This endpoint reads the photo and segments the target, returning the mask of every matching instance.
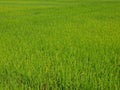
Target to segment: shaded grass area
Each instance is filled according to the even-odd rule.
[[[78,1],[77,3],[70,2],[68,3],[64,2],[51,4],[53,3],[43,2],[46,4],[40,3],[42,2],[36,3],[25,3],[21,2],[21,4],[14,2],[17,4],[13,6],[13,3],[1,3],[0,6],[0,89],[3,90],[36,90],[119,90],[120,82],[120,29],[120,2],[113,2],[82,2]]]

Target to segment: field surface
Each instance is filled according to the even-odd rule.
[[[67,0],[59,1],[61,0],[31,1],[28,0],[24,1],[17,0],[15,1],[6,1],[2,0],[4,1],[0,1],[0,90],[120,90],[120,0]]]

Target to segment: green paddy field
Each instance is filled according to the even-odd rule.
[[[0,90],[120,90],[120,0],[58,0],[30,0],[32,1],[26,0],[14,0],[16,1],[8,0],[4,1],[0,0]]]

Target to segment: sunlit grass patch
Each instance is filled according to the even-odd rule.
[[[74,1],[69,1],[0,1],[0,89],[3,90],[65,90],[109,90],[107,89],[115,90],[119,90],[119,78],[120,56],[120,21],[120,8],[118,7],[120,4],[113,1],[114,3],[107,1]]]

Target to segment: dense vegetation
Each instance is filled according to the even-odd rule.
[[[119,90],[120,88],[120,1],[96,0],[85,0],[87,1],[79,0],[70,0],[62,1],[58,0],[49,1],[51,0],[41,1],[13,1],[7,0],[9,1],[0,1],[0,90]]]

